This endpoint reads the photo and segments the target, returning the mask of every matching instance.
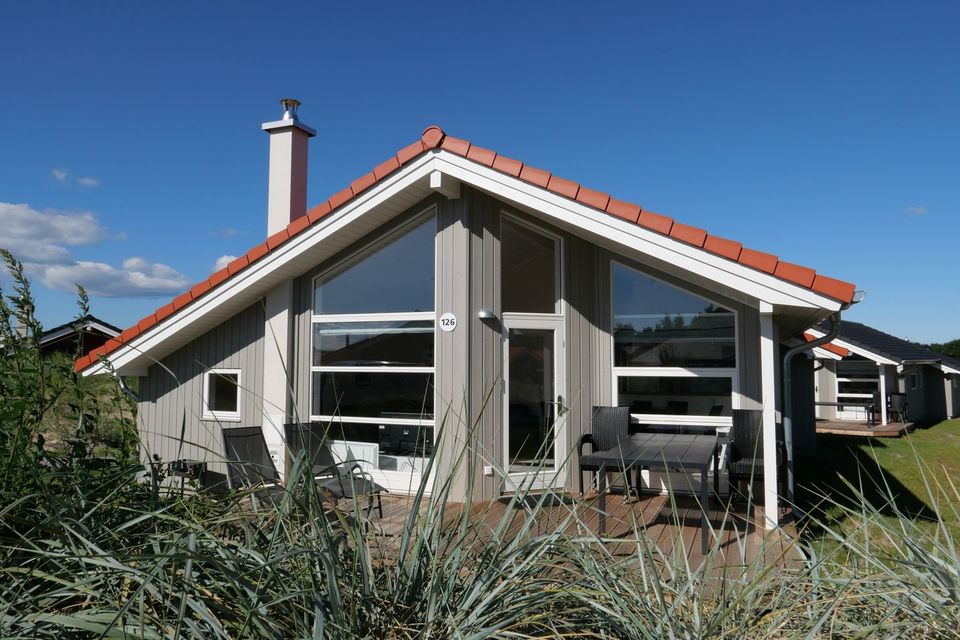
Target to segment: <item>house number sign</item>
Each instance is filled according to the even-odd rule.
[[[439,325],[442,331],[446,332],[450,332],[454,331],[457,325],[457,320],[456,315],[450,312],[446,312],[441,315],[439,319]]]

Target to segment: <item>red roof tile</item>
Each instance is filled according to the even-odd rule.
[[[579,184],[554,175],[551,176],[547,185],[547,189],[558,194],[571,199],[575,199],[579,190]]]
[[[640,215],[637,224],[665,235],[669,235],[672,227],[674,223],[672,219],[666,216],[649,211],[643,210]]]
[[[606,208],[606,212],[624,219],[632,223],[636,224],[641,214],[641,207],[634,204],[611,198]]]
[[[740,243],[717,236],[709,235],[706,240],[703,248],[710,252],[735,261],[739,258],[742,248]]]
[[[512,159],[498,154],[495,159],[493,164],[493,168],[498,171],[511,175],[518,178],[523,168],[523,163],[517,160]]]
[[[640,206],[612,198],[605,193],[584,187],[572,181],[552,176],[550,172],[526,165],[520,161],[499,155],[495,151],[474,146],[469,141],[448,136],[439,127],[431,126],[425,129],[420,139],[401,149],[393,156],[324,202],[308,211],[306,215],[292,221],[288,227],[252,248],[244,255],[230,263],[227,268],[212,275],[135,325],[122,332],[118,340],[113,341],[109,350],[102,346],[78,360],[75,365],[78,371],[95,363],[100,356],[135,337],[189,304],[212,288],[219,285],[294,236],[300,233],[381,180],[429,149],[440,148],[571,199],[575,199],[584,205],[642,226],[653,231],[696,246],[712,253],[775,276],[845,303],[852,302],[855,285],[815,273],[812,269],[780,261],[776,256],[743,247],[737,242],[709,234],[704,230],[675,222],[669,217],[643,210]]]
[[[819,347],[837,355],[841,357],[845,357],[849,356],[851,352],[847,349],[836,345],[831,342],[827,342]],[[817,339],[814,335],[805,332],[803,335],[804,339],[808,342],[812,342]]]
[[[522,180],[529,182],[538,186],[546,188],[549,182],[551,176],[550,172],[538,169],[524,164],[518,177]]]
[[[697,247],[702,247],[707,237],[707,231],[696,227],[674,222],[670,232],[670,236]]]
[[[608,194],[581,186],[576,197],[578,201],[588,206],[601,210],[606,210],[610,197]]]
[[[466,157],[471,160],[487,166],[493,166],[497,155],[494,151],[471,145]]]
[[[747,248],[743,248],[738,259],[738,262],[755,269],[771,274],[775,272],[778,261],[777,256]]]

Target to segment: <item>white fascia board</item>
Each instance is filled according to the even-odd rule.
[[[841,361],[844,358],[840,355],[825,349],[816,346],[813,350],[814,357],[817,359],[825,359]]]
[[[426,154],[346,204],[338,211],[328,215],[312,227],[302,232],[189,305],[106,356],[116,371],[123,375],[144,375],[147,367],[158,360],[149,354],[170,337],[209,314],[214,313],[226,303],[248,291],[253,286],[259,284],[322,241],[415,183],[426,179],[432,168],[433,160],[431,154]],[[85,376],[106,373],[108,368],[101,362],[95,362],[82,372]]]
[[[941,362],[940,365],[940,369],[945,373],[957,375],[960,375],[960,369],[955,368],[951,366]]]
[[[504,199],[541,212],[632,249],[698,274],[741,292],[754,299],[778,306],[813,308],[836,311],[846,306],[833,299],[716,255],[579,203],[457,155],[441,150],[433,152],[437,159],[437,169]]]
[[[830,342],[836,345],[847,349],[856,354],[871,360],[879,364],[896,365],[902,364],[900,362],[874,352],[868,350],[858,345],[853,344],[839,338],[835,338]],[[806,331],[819,338],[827,334],[815,328],[811,328]]]

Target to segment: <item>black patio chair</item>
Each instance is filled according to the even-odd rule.
[[[330,449],[327,426],[316,422],[309,423],[292,423],[284,425],[284,434],[287,446],[294,454],[303,456],[310,468],[316,484],[337,499],[368,496],[368,511],[372,506],[372,502],[375,496],[379,515],[383,517],[382,494],[388,491],[371,479],[356,461],[343,461],[338,463],[334,458]]]
[[[283,497],[285,489],[280,483],[280,477],[267,448],[261,427],[247,427],[222,428],[227,468],[227,485],[234,490],[253,490],[251,494],[254,501],[261,501],[271,504],[277,504]]]
[[[735,495],[734,486],[738,492],[741,481],[749,483],[764,477],[763,434],[763,410],[755,410],[733,409],[733,423],[730,431],[727,467],[729,482],[731,486],[731,496]],[[785,482],[786,464],[786,448],[779,434],[779,424],[776,451],[776,463],[778,482]]]
[[[894,415],[898,416],[898,422],[907,423],[906,415],[907,407],[906,393],[890,393],[888,396],[888,417]]]
[[[582,458],[584,445],[589,443],[593,451],[605,451],[617,448],[621,440],[628,440],[630,433],[630,409],[626,407],[616,407],[601,406],[593,408],[590,433],[583,434],[579,439],[577,448],[578,454],[580,495],[584,493],[583,472],[591,472],[594,480],[601,467],[591,465],[583,465]]]

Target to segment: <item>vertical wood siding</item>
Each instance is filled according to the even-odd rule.
[[[180,459],[206,460],[213,473],[224,473],[221,427],[251,426],[260,425],[262,418],[262,386],[261,373],[263,356],[264,314],[262,300],[258,302],[150,367],[146,376],[140,378],[137,424],[142,444],[141,457],[146,464],[155,453],[164,462]],[[204,372],[212,368],[228,368],[241,370],[240,422],[219,422],[202,419]]]

